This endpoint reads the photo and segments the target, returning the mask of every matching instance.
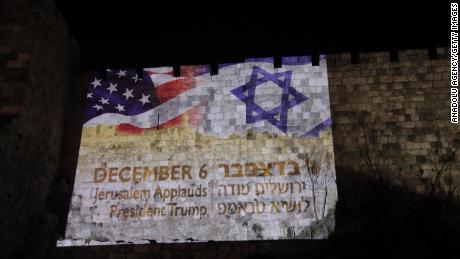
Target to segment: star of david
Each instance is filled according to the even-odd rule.
[[[281,72],[272,74],[254,65],[249,82],[235,89],[231,90],[231,92],[246,104],[246,123],[254,123],[258,121],[266,120],[285,133],[287,133],[288,110],[298,104],[309,99],[307,97],[291,86],[291,79],[292,71]],[[281,104],[269,110],[265,110],[255,103],[255,94],[257,86],[265,83],[271,81],[282,89],[281,100]]]

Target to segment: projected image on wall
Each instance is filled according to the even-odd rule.
[[[319,66],[312,66],[310,56],[283,57],[281,68],[274,68],[273,59],[247,59],[245,63],[219,65],[219,75],[210,75],[210,66],[181,66],[180,77],[174,77],[172,67],[145,68],[141,76],[135,69],[107,69],[104,81],[100,72],[94,72],[89,79],[86,100],[86,117],[83,127],[75,182],[64,240],[57,241],[59,246],[165,242],[295,239],[325,239],[334,229],[334,210],[337,199],[326,60],[322,55]]]

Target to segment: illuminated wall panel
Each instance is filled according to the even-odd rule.
[[[65,240],[58,241],[59,246],[131,243],[203,241],[214,240],[301,239],[325,239],[334,228],[334,212],[337,196],[333,150],[326,59],[321,55],[319,66],[312,66],[310,57],[283,57],[283,68],[273,69],[273,59],[249,59],[244,63],[220,65],[219,74],[210,76],[209,66],[181,66],[181,77],[174,77],[171,67],[145,68],[143,76],[137,76],[135,69],[108,69],[105,81],[95,73],[89,80],[85,123],[83,129],[74,189],[68,219]]]

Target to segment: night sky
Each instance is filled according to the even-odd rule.
[[[210,3],[196,3],[185,5],[179,1],[167,1],[168,5],[158,4],[147,4],[140,1],[127,1],[122,4],[117,1],[87,1],[61,0],[57,2],[58,10],[62,13],[81,49],[81,66],[87,68],[157,66],[238,62],[247,57],[306,55],[313,53],[361,52],[403,49],[445,47],[449,46],[450,5],[448,2],[435,5],[419,1],[416,6],[408,4],[382,3],[337,4],[332,2],[312,5],[303,0],[296,4],[285,1],[266,1],[256,4],[241,3],[226,1],[216,1],[214,5]]]

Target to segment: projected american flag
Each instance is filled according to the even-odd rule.
[[[147,69],[140,77],[134,69],[107,69],[106,74],[106,80],[102,80],[100,75],[94,74],[87,95],[87,103],[86,122],[105,114],[109,115],[116,120],[121,118],[125,118],[121,123],[117,125],[117,130],[122,132],[134,134],[142,132],[147,129],[167,128],[181,123],[184,115],[187,115],[190,122],[196,124],[200,105],[190,106],[187,110],[177,113],[173,118],[167,118],[161,117],[162,124],[159,123],[160,113],[159,107],[168,101],[187,91],[196,87],[198,81],[195,77],[208,73],[210,69],[206,66],[196,66],[192,67],[182,67],[181,72],[181,77],[174,77],[172,67],[167,67]],[[147,116],[151,117],[148,123],[141,125],[135,125],[135,123],[123,123],[128,117],[124,116],[133,116],[145,113],[151,111]]]

